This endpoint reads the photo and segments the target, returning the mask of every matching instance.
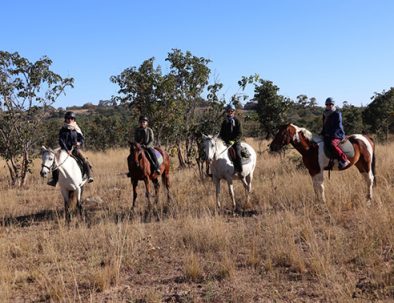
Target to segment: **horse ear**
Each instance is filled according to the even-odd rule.
[[[219,137],[219,133],[218,132],[215,136],[214,134],[214,139],[217,139]]]
[[[207,139],[209,137],[203,133],[201,133],[203,139]]]
[[[41,153],[42,153],[48,149],[44,146],[42,146],[41,149]]]

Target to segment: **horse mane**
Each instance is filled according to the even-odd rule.
[[[296,134],[298,134],[298,132],[301,132],[304,136],[306,138],[310,141],[312,141],[313,136],[312,132],[311,132],[305,128],[296,126],[295,124],[291,124],[296,130]],[[298,138],[298,135],[297,136]]]

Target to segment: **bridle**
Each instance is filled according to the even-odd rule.
[[[143,152],[144,154],[144,150],[141,146],[140,148],[136,143],[133,143],[133,146],[131,146],[130,151],[133,155],[133,159],[135,163],[135,164],[138,168],[140,166],[140,162],[139,161],[142,156]]]
[[[67,156],[60,164],[56,165],[55,164],[55,153],[52,151],[47,150],[46,152],[51,153],[54,155],[54,159],[51,166],[45,165],[46,164],[41,164],[41,167],[49,170],[49,172],[52,172],[60,168],[70,156],[67,152]]]
[[[217,160],[218,157],[229,150],[230,149],[232,145],[231,145],[227,147],[222,151],[219,153],[218,154],[217,145],[217,139],[213,138],[210,138],[210,141],[213,141],[214,149],[213,160]]]

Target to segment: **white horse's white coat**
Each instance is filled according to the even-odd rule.
[[[208,161],[210,162],[210,167],[212,175],[213,181],[216,187],[216,199],[217,207],[221,208],[220,199],[220,180],[222,179],[227,180],[229,192],[233,203],[234,211],[236,208],[236,203],[234,194],[233,181],[234,178],[240,178],[245,188],[247,196],[247,201],[249,201],[249,195],[252,189],[252,183],[253,175],[256,165],[256,154],[253,148],[246,143],[242,142],[241,145],[247,148],[250,154],[250,160],[247,164],[243,165],[243,171],[242,176],[234,175],[234,166],[228,155],[228,148],[220,138],[216,137],[203,135],[203,148]]]
[[[77,203],[78,207],[82,207],[81,204],[82,188],[86,180],[83,180],[82,174],[80,169],[76,161],[73,157],[70,157],[66,151],[60,149],[60,148],[53,150],[42,147],[41,151],[42,153],[42,168],[40,172],[41,176],[45,178],[54,169],[59,169],[59,178],[58,182],[64,201],[66,209],[66,220],[69,220],[68,215],[68,206],[72,195],[76,195]]]

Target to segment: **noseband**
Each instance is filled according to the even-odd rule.
[[[50,167],[44,164],[41,164],[42,169],[43,168],[47,168],[49,171],[50,172],[54,171],[60,168],[70,156],[68,153],[67,156],[59,165],[55,165],[55,154],[52,152],[54,155],[54,159],[51,166]]]

